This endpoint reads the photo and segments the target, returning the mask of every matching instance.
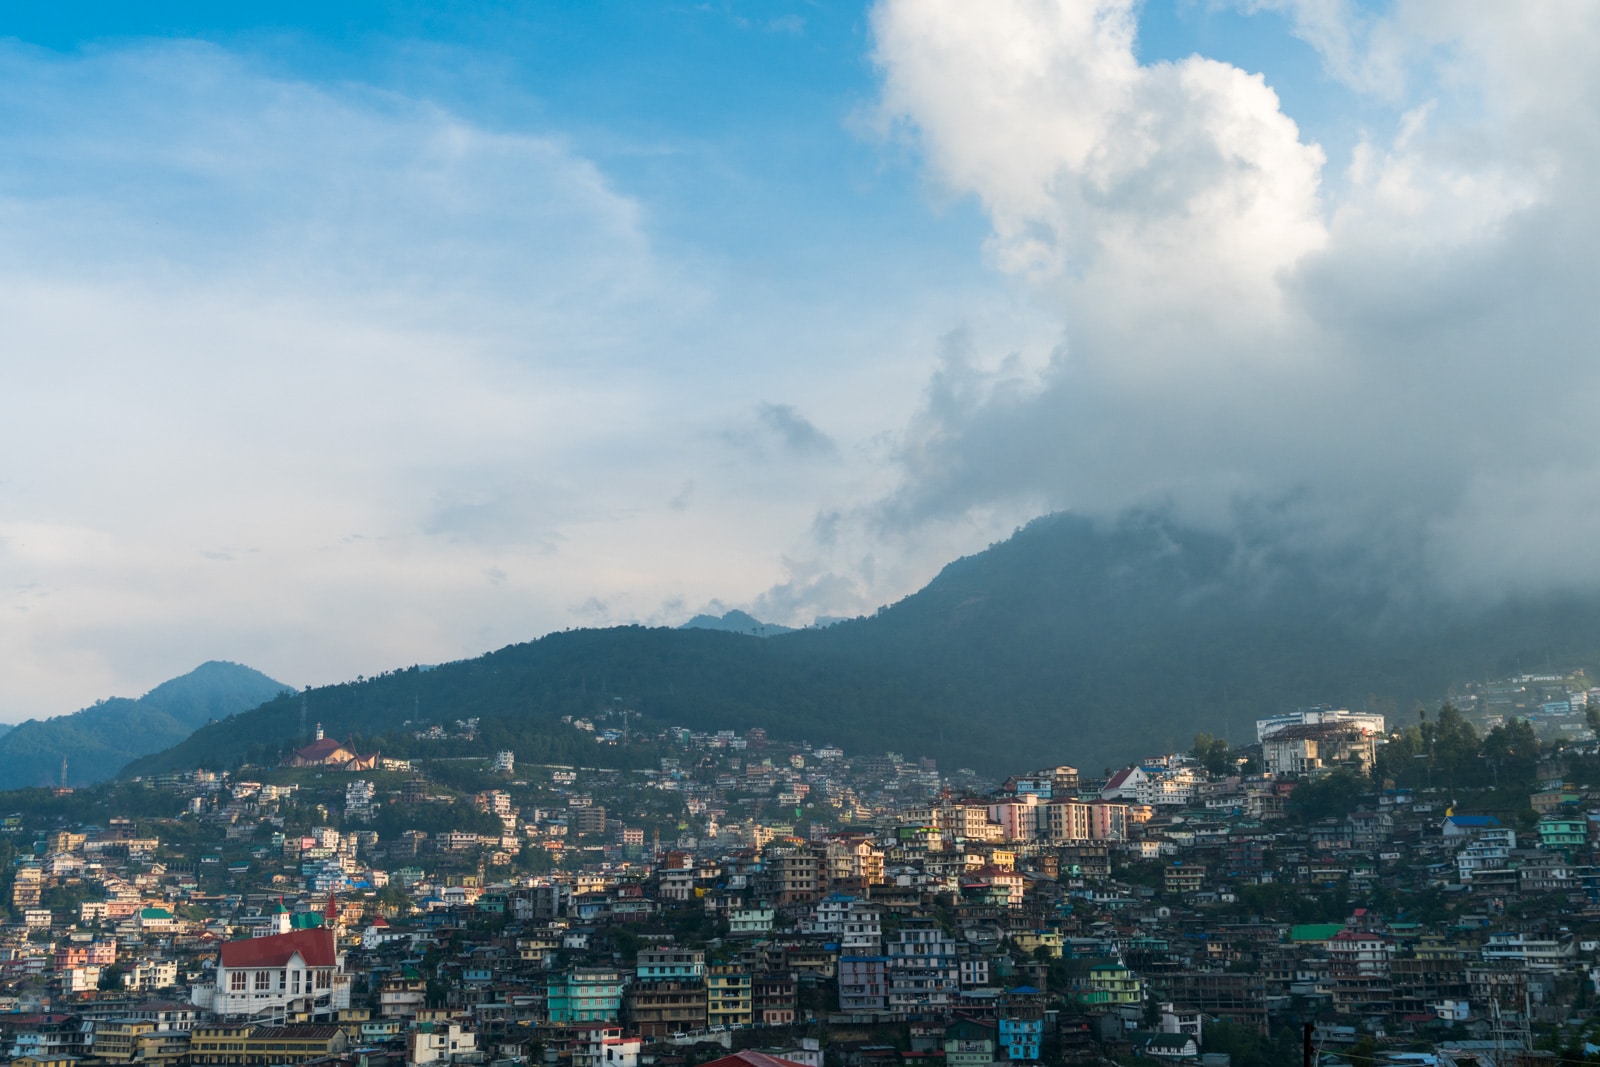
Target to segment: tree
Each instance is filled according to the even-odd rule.
[[[1195,736],[1192,756],[1205,767],[1209,774],[1224,776],[1234,769],[1230,747],[1226,739],[1213,736],[1207,733],[1200,733]]]
[[[1484,739],[1482,747],[1483,755],[1491,766],[1491,775],[1496,784],[1522,792],[1530,789],[1535,784],[1540,754],[1540,744],[1532,724],[1519,718],[1494,728]]]
[[[1463,774],[1471,775],[1476,769],[1476,761],[1480,751],[1480,742],[1475,728],[1453,704],[1447,703],[1441,707],[1435,722],[1424,726],[1425,736],[1428,740],[1433,766],[1444,774],[1446,782],[1453,791],[1458,781],[1463,781]]]
[[[1339,769],[1319,779],[1302,782],[1296,786],[1286,802],[1287,813],[1306,823],[1330,817],[1342,818],[1357,808],[1363,798],[1372,793],[1372,783],[1366,778],[1346,769]]]

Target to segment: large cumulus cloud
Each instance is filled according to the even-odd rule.
[[[982,357],[983,337],[953,336],[902,452],[905,483],[884,505],[887,515],[909,523],[1019,500],[1101,514],[1159,502],[1196,521],[1222,524],[1241,509],[1270,502],[1306,535],[1348,542],[1376,530],[1411,548],[1453,586],[1496,590],[1600,579],[1585,547],[1600,530],[1600,437],[1593,430],[1600,390],[1595,303],[1597,76],[1593,66],[1600,9],[1575,3],[1516,9],[1403,0],[1388,11],[1358,17],[1337,3],[1281,2],[1299,33],[1323,51],[1329,74],[1389,111],[1392,119],[1334,162],[1301,132],[1264,77],[1202,56],[1148,64],[1137,58],[1137,6],[1130,2],[883,0],[873,16],[884,123],[913,138],[933,179],[951,193],[977,198],[993,226],[987,252],[998,269],[1018,276],[1061,317],[1062,340],[1044,362],[995,370]]]

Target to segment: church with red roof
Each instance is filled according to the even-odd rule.
[[[287,911],[280,902],[275,933],[227,942],[221,944],[213,983],[194,988],[193,1002],[227,1018],[244,1018],[268,1022],[301,1012],[316,1018],[349,1007],[350,986],[333,928],[324,924],[294,929]]]

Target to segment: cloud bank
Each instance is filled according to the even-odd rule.
[[[1061,339],[1043,358],[997,366],[982,358],[982,335],[953,334],[899,455],[905,480],[880,508],[890,528],[1019,503],[1109,516],[1131,506],[1160,504],[1193,521],[1224,526],[1243,508],[1269,506],[1302,537],[1415,552],[1435,577],[1458,589],[1490,593],[1600,580],[1588,546],[1600,535],[1600,377],[1594,188],[1600,167],[1600,74],[1590,60],[1600,39],[1600,8],[1561,2],[1532,9],[1403,0],[1378,15],[1312,0],[1274,4],[1323,55],[1327,74],[1392,116],[1337,162],[1303,135],[1263,76],[1197,55],[1171,63],[1139,61],[1136,4],[1123,0],[1063,4],[1047,0],[883,0],[872,13],[883,130],[912,140],[936,188],[980,203],[992,227],[986,255],[1059,316]]]

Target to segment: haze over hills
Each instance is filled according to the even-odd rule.
[[[131,758],[175,745],[205,723],[251,709],[285,691],[288,687],[247,666],[213,660],[184,675],[162,683],[138,699],[111,698],[74,713],[43,720],[28,720],[0,733],[0,790],[59,784],[62,758],[67,759],[67,785],[84,786],[111,778]]]
[[[1469,608],[1399,584],[1357,559],[1333,560],[1266,535],[1224,537],[1183,527],[1160,515],[1140,514],[1106,526],[1065,514],[1036,520],[1004,542],[950,564],[923,590],[869,617],[763,639],[712,630],[627,627],[559,633],[470,660],[314,690],[307,705],[332,736],[384,734],[409,721],[483,720],[482,743],[511,746],[524,759],[620,758],[559,723],[559,717],[627,706],[653,726],[680,725],[701,729],[764,727],[772,736],[839,743],[856,752],[900,751],[993,772],[1062,761],[1096,769],[1161,749],[1186,748],[1198,730],[1249,741],[1258,715],[1316,702],[1410,713],[1417,703],[1437,704],[1452,684],[1526,666],[1600,663],[1600,596],[1548,598]],[[134,762],[127,774],[273,758],[299,737],[299,699],[285,697],[198,732],[177,747]]]

